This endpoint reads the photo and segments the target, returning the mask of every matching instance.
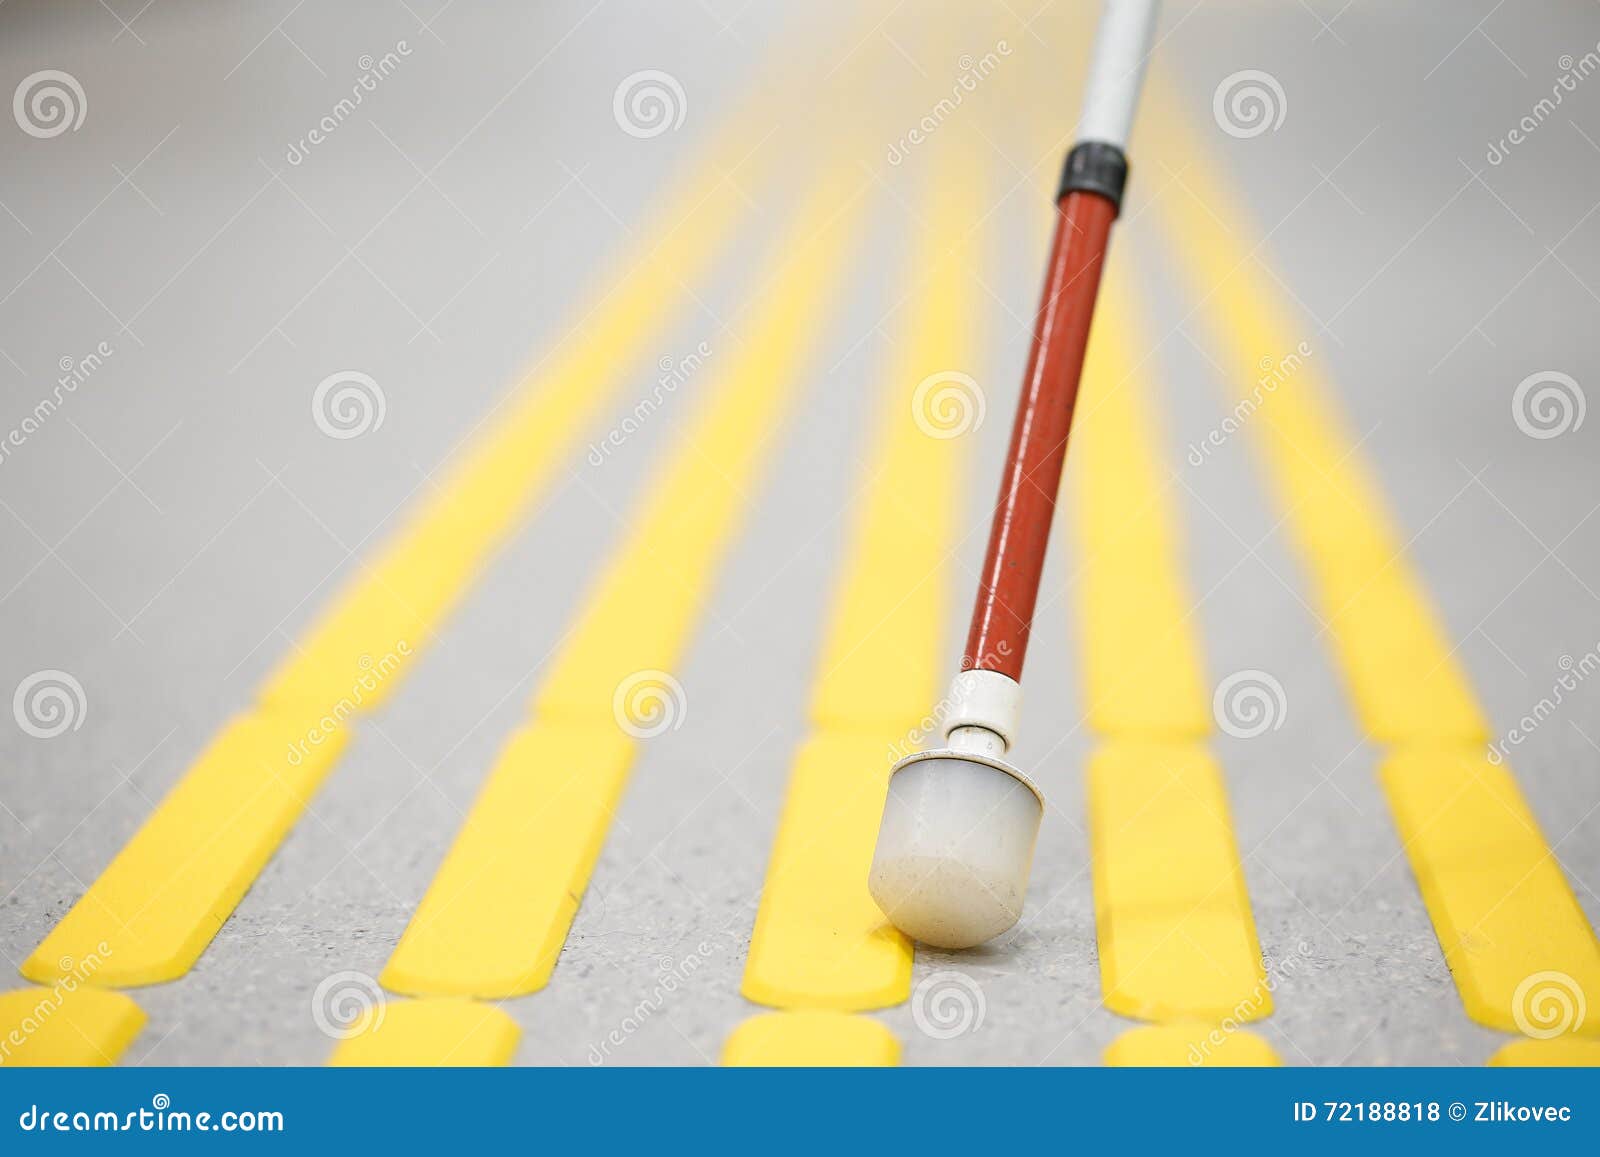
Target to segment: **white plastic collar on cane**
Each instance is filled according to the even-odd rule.
[[[959,672],[952,681],[949,694],[951,708],[944,721],[945,734],[948,738],[958,729],[970,727],[982,728],[995,734],[1003,743],[1002,752],[1014,745],[1020,721],[1022,689],[1016,681],[999,672],[975,669]]]

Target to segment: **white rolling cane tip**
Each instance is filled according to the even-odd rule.
[[[939,948],[970,948],[993,938],[1014,925],[1021,915],[1035,843],[1043,814],[1042,799],[1026,778],[997,759],[962,751],[923,752],[899,763],[892,775],[869,881],[871,894],[893,924],[913,939]]]

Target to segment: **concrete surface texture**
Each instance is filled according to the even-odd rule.
[[[478,788],[710,375],[693,375],[596,466],[587,450],[636,412],[664,360],[738,345],[747,280],[819,164],[857,173],[868,220],[829,322],[808,337],[806,378],[677,674],[688,695],[683,726],[645,743],[549,988],[503,1005],[523,1028],[518,1064],[707,1064],[753,1007],[738,994],[743,960],[871,435],[927,181],[953,164],[984,189],[978,364],[989,417],[977,431],[944,639],[954,663],[1027,342],[1059,159],[1070,137],[1093,12],[1069,3],[884,4],[304,2],[55,4],[14,0],[0,8],[0,75],[8,92],[42,70],[67,72],[82,90],[83,123],[56,133],[23,103],[0,129],[0,430],[14,431],[0,470],[0,689],[58,670],[81,686],[73,727],[47,739],[0,719],[0,956],[19,966],[372,550],[423,499],[513,386],[642,243],[650,213],[740,116],[752,122],[747,214],[729,252],[692,286],[619,395],[348,752],[191,974],[133,993],[151,1019],[124,1064],[318,1064],[332,1047],[307,1007],[320,981],[341,969],[378,975]],[[1516,725],[1600,639],[1600,418],[1530,434],[1513,401],[1531,375],[1562,373],[1576,405],[1600,382],[1600,80],[1584,71],[1600,43],[1600,12],[1556,3],[1308,3],[1171,3],[1151,68],[1188,114],[1193,146],[1232,179],[1252,251],[1335,391],[1496,735]],[[1111,256],[1145,314],[1152,374],[1208,671],[1268,670],[1286,691],[1282,726],[1253,739],[1215,738],[1277,1011],[1257,1029],[1289,1064],[1481,1063],[1505,1038],[1464,1015],[1308,591],[1308,577],[1245,436],[1229,439],[1197,469],[1185,455],[1229,414],[1220,358],[1155,224],[1158,198],[1183,195],[1184,171],[1142,148],[1135,129],[1132,190]],[[919,950],[916,977],[957,969],[982,994],[982,1022],[946,1040],[920,1030],[910,1003],[875,1013],[903,1042],[905,1064],[1091,1064],[1130,1023],[1101,1006],[1086,819],[1076,544],[1063,532],[1053,549],[1028,672],[1028,730],[1018,755],[1051,797],[1023,923],[993,946],[959,955]],[[1600,915],[1600,692],[1583,685],[1514,750],[1517,776],[1591,925]],[[319,382],[354,369],[381,388],[383,419],[355,437],[329,437],[312,406]],[[1245,69],[1268,74],[1269,127],[1228,124],[1218,90]],[[669,126],[634,123],[618,89],[646,69],[671,77]],[[705,942],[713,946],[688,983],[659,999],[659,977]],[[951,112],[929,113],[984,58],[997,60]],[[64,373],[83,378],[24,430]]]

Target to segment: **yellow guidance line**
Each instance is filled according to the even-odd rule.
[[[411,640],[412,656],[433,632],[573,451],[580,436],[596,422],[630,379],[629,373],[684,307],[684,286],[700,279],[727,245],[749,202],[714,161],[703,178],[684,192],[662,222],[674,222],[642,261],[615,270],[614,281],[596,307],[529,376],[505,409],[488,417],[484,438],[368,569],[347,587],[269,678],[260,696],[268,704],[310,703],[320,708],[344,698],[373,657],[393,651],[397,640]],[[365,698],[364,711],[380,703],[400,680],[389,677]]]
[[[1082,423],[1072,435],[1082,562],[1080,607],[1091,723],[1107,739],[1089,762],[1087,781],[1097,931],[1104,1004],[1119,1014],[1150,1020],[1248,1018],[1267,1016],[1272,1007],[1220,767],[1198,738],[1210,733],[1211,717],[1198,634],[1189,617],[1194,601],[1184,577],[1181,546],[1160,453],[1160,422],[1137,358],[1148,350],[1119,276],[1113,274],[1102,293],[1083,380]]]
[[[1368,734],[1382,742],[1485,742],[1490,732],[1424,589],[1406,559],[1406,544],[1332,399],[1319,360],[1323,355],[1281,308],[1279,288],[1265,276],[1242,239],[1253,235],[1234,214],[1235,200],[1190,141],[1162,84],[1156,83],[1145,123],[1153,153],[1181,173],[1153,204],[1166,222],[1170,251],[1186,271],[1223,354],[1236,414],[1264,455],[1273,487],[1280,499],[1356,709]]]
[[[1124,1015],[1149,1020],[1251,1020],[1268,1015],[1273,1007],[1231,823],[1221,768],[1201,745],[1110,740],[1091,756],[1087,773],[1096,919],[1105,1007]]]
[[[1154,202],[1167,220],[1170,250],[1187,269],[1241,391],[1240,404],[1253,406],[1246,424],[1311,578],[1316,605],[1330,625],[1335,654],[1365,730],[1376,740],[1404,746],[1379,777],[1469,1017],[1492,1027],[1515,1028],[1516,990],[1531,977],[1553,972],[1600,991],[1600,948],[1510,772],[1486,766],[1482,744],[1489,730],[1419,580],[1405,556],[1405,546],[1335,407],[1314,353],[1290,364],[1298,331],[1279,309],[1277,294],[1238,239],[1248,237],[1217,174],[1190,146],[1169,96],[1157,85],[1148,124],[1159,140],[1153,151],[1181,170],[1181,183]],[[1272,389],[1252,385],[1262,363],[1279,368]]]
[[[1258,1036],[1244,1029],[1225,1030],[1200,1021],[1140,1027],[1127,1031],[1113,1041],[1103,1053],[1104,1064],[1113,1067],[1277,1067],[1282,1061],[1269,1044]]]
[[[50,985],[60,977],[60,960],[101,959],[89,983],[117,987],[158,983],[181,975],[199,956],[255,879],[339,756],[349,735],[345,728],[317,734],[316,744],[302,716],[260,710],[234,718],[217,736],[117,856],[20,969],[26,978]]]
[[[484,1067],[509,1065],[522,1034],[514,1019],[497,1007],[459,998],[410,1001],[390,1001],[367,1012],[350,1037],[339,1042],[327,1064],[338,1067]]]
[[[1482,752],[1407,749],[1387,757],[1378,774],[1468,1016],[1479,1023],[1516,1033],[1553,1029],[1600,1037],[1600,1016],[1582,1016],[1585,994],[1600,994],[1600,949],[1578,903],[1509,770],[1491,764]]]
[[[1098,734],[1113,737],[1199,739],[1211,733],[1212,718],[1200,643],[1190,615],[1195,603],[1184,577],[1178,529],[1146,375],[1137,365],[1151,350],[1133,323],[1132,305],[1120,275],[1111,272],[1102,291],[1086,361],[1080,405],[1070,448],[1082,564],[1078,580],[1089,723]]]
[[[728,1067],[893,1067],[899,1064],[901,1045],[889,1029],[869,1017],[823,1011],[765,1013],[746,1019],[728,1036],[720,1062]]]
[[[934,239],[963,238],[971,228],[979,198],[955,171],[935,182],[924,249],[910,272],[915,291],[883,391],[875,451],[820,658],[810,711],[814,731],[797,751],[757,915],[741,991],[751,1001],[778,1008],[852,1011],[896,1005],[910,994],[912,944],[887,922],[867,891],[867,878],[896,744],[910,749],[920,745],[912,733],[939,693],[942,629],[950,604],[948,556],[957,543],[962,478],[969,448],[962,429],[974,420],[979,399],[966,377],[977,356],[970,326],[977,311],[967,257],[983,245],[946,253]]]
[[[30,988],[0,993],[0,1067],[71,1066],[106,1066],[115,1064],[143,1026],[147,1017],[130,997],[84,986],[69,989],[59,984],[54,989]]]
[[[802,383],[813,338],[824,326],[837,288],[846,278],[861,208],[857,196],[838,175],[813,189],[781,244],[789,252],[770,290],[755,305],[744,344],[718,364],[702,410],[655,482],[534,701],[535,720],[515,736],[503,753],[382,975],[385,986],[407,994],[507,997],[536,991],[548,981],[624,786],[637,742],[665,711],[668,722],[685,707],[670,671],[680,659],[729,544],[747,516],[769,452],[766,444],[783,426]]]
[[[83,958],[103,941],[110,949],[91,982],[114,988],[176,979],[193,965],[307,805],[347,738],[353,716],[374,708],[392,689],[496,547],[549,485],[558,466],[627,380],[626,374],[682,301],[680,281],[699,277],[744,215],[745,199],[713,164],[707,176],[676,197],[657,246],[637,267],[621,271],[619,287],[603,298],[551,361],[537,368],[504,414],[490,417],[490,433],[315,624],[308,638],[280,666],[260,693],[261,708],[231,723],[189,770],[138,832],[21,968],[24,976],[48,984],[56,978],[59,957]]]

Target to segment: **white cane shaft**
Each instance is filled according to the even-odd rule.
[[[1159,0],[1104,0],[1101,18],[1095,41],[1078,137],[1079,142],[1104,142],[1125,150],[1151,45]]]

